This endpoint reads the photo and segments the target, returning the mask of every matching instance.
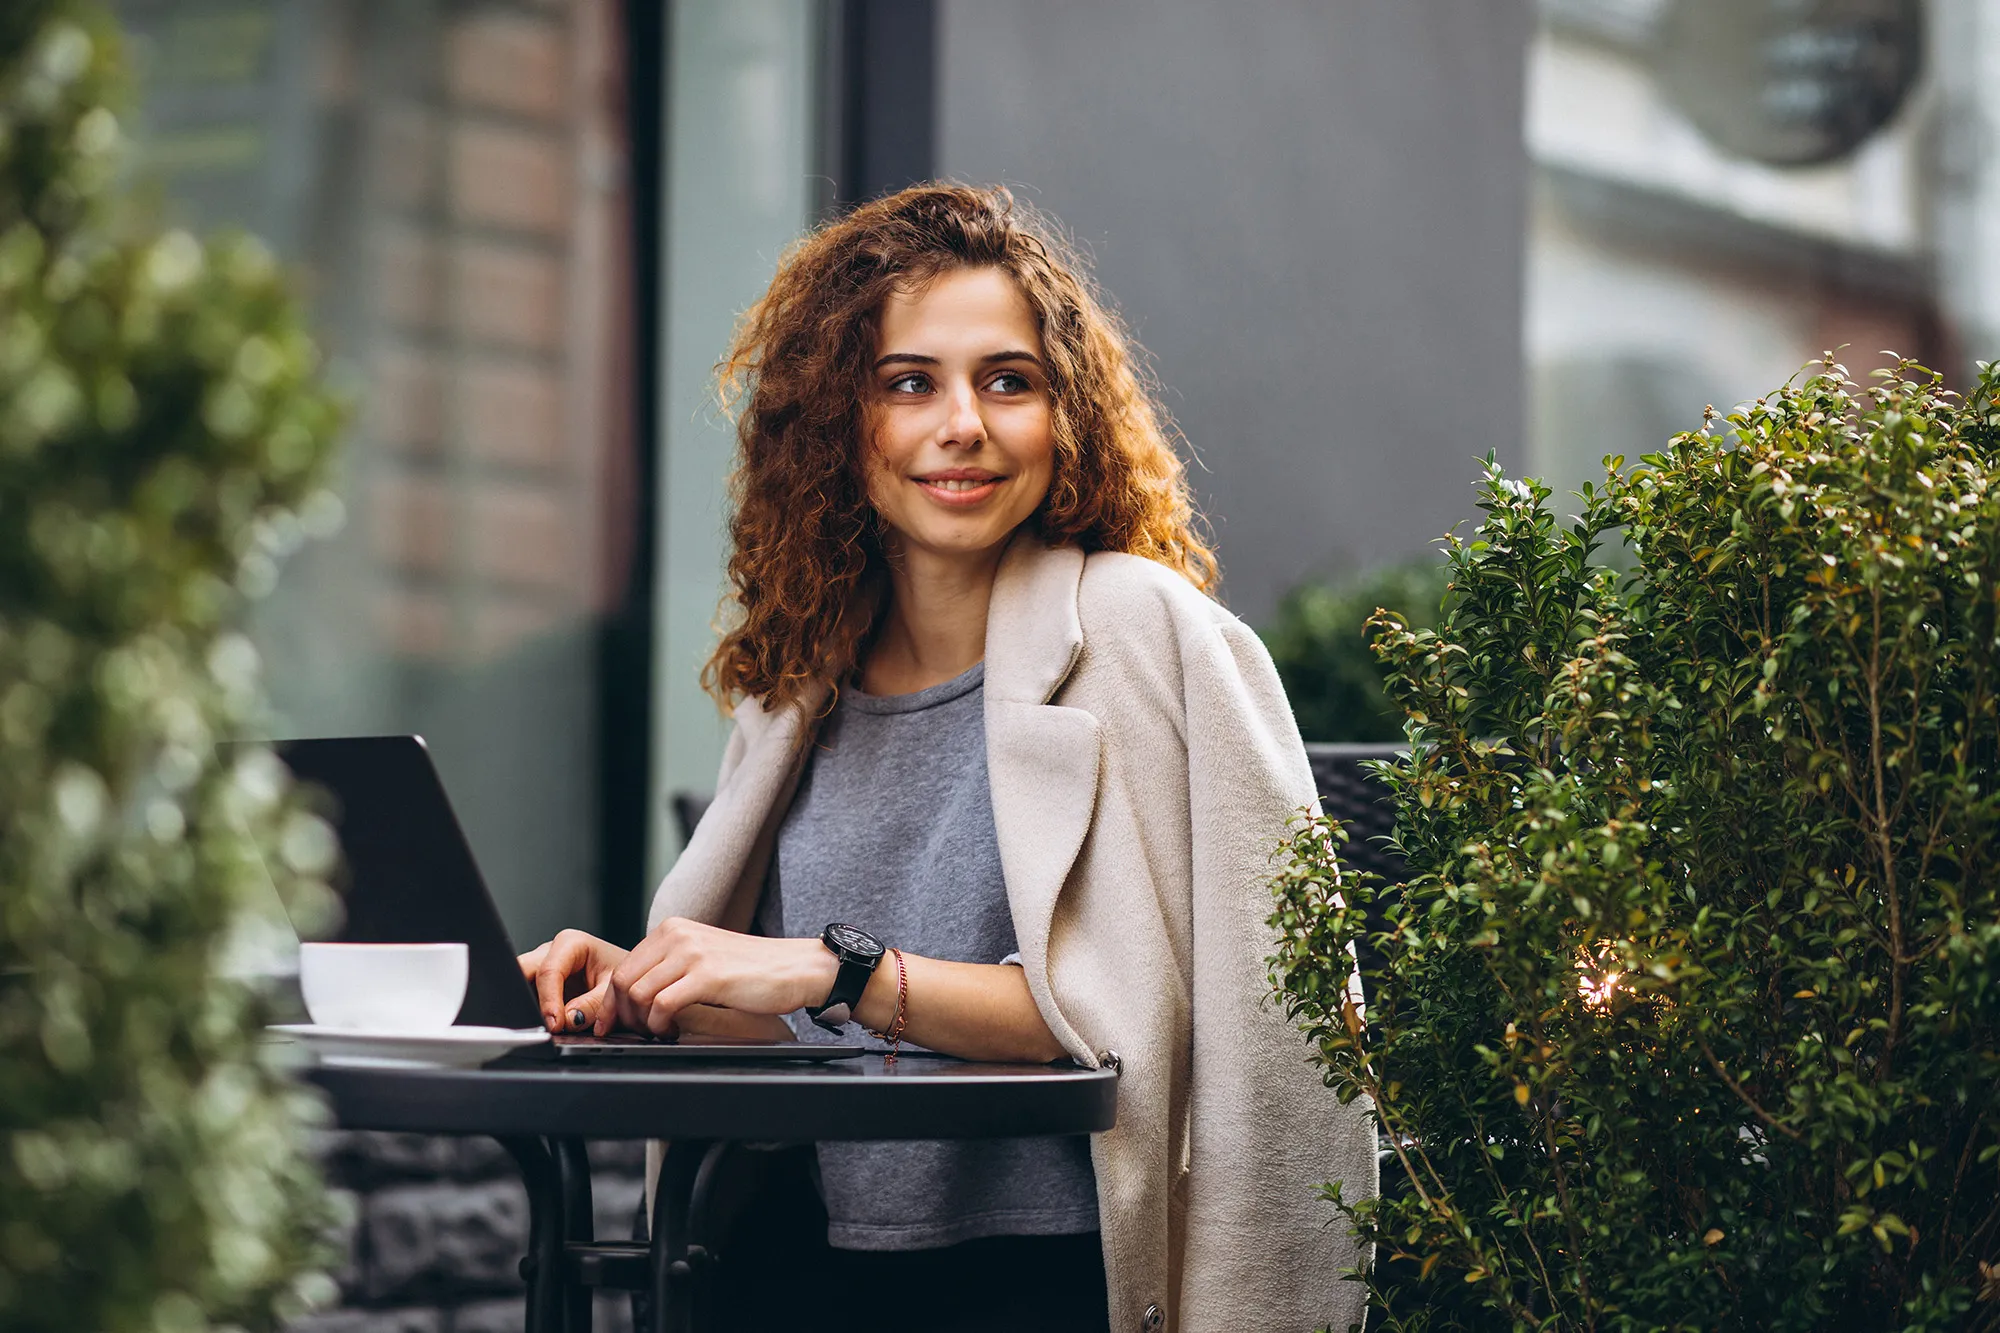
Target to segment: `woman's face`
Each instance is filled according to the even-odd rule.
[[[906,557],[921,553],[956,560],[993,554],[1038,507],[1050,487],[1053,466],[1052,407],[1041,339],[1031,307],[1012,279],[1000,269],[976,268],[945,272],[920,291],[892,294],[882,310],[868,415],[872,447],[866,451],[865,482],[870,502],[896,535],[896,544]]]

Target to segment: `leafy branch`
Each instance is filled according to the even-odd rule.
[[[1344,1205],[1357,1232],[1392,1258],[1370,1278],[1386,1327],[1409,1329],[1955,1329],[2000,1323],[2000,830],[2000,727],[1993,684],[2000,647],[2000,373],[1989,365],[1962,398],[1907,361],[1860,388],[1831,356],[1773,394],[1630,465],[1616,457],[1567,525],[1555,521],[1546,488],[1485,466],[1477,533],[1444,541],[1451,588],[1434,628],[1379,611],[1370,628],[1412,748],[1380,773],[1397,798],[1401,885],[1348,876],[1337,910],[1325,890],[1342,871],[1336,827],[1302,822],[1274,888],[1281,942],[1272,977],[1341,1096],[1372,1096],[1395,1160],[1380,1199]],[[1365,941],[1366,1024],[1327,1000]]]

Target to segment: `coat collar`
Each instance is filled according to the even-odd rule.
[[[1051,989],[1048,949],[1055,908],[1094,819],[1102,762],[1102,743],[1098,721],[1090,712],[1051,703],[1081,659],[1084,645],[1078,602],[1086,556],[1074,547],[1050,547],[1026,532],[1015,539],[1003,557],[989,610],[986,644],[986,746],[996,832],[1005,883],[1026,979],[1051,1030],[1073,1057],[1094,1065],[1091,1049],[1062,1014]]]
[[[985,650],[987,698],[1046,705],[1071,673],[1082,653],[1083,637],[1078,604],[1085,554],[1072,546],[1050,546],[1026,530],[1012,540],[1002,558],[989,607]]]

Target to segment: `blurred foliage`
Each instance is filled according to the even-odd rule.
[[[1384,691],[1387,668],[1377,660],[1368,645],[1367,621],[1379,608],[1398,613],[1414,627],[1435,627],[1445,591],[1448,566],[1440,559],[1430,558],[1380,568],[1347,583],[1309,581],[1294,588],[1282,601],[1273,623],[1261,635],[1283,682],[1303,738],[1313,742],[1376,742],[1402,739],[1403,714]]]
[[[1830,361],[1725,423],[1681,436],[1624,475],[1618,458],[1571,527],[1552,518],[1546,487],[1508,479],[1489,461],[1477,538],[1450,548],[1453,608],[1436,632],[1377,617],[1374,642],[1410,722],[1411,757],[1378,767],[1399,795],[1397,837],[1412,875],[1400,889],[1337,873],[1342,831],[1320,819],[1302,821],[1275,885],[1282,942],[1272,975],[1342,1098],[1374,1098],[1392,1157],[1381,1198],[1340,1205],[1377,1251],[1378,1326],[1399,1329],[1992,1329],[2000,1326],[2000,646],[2000,371],[1989,365],[1962,399],[1907,362],[1863,391]],[[1376,951],[1365,1014],[1349,1003],[1347,944],[1366,933]],[[1621,574],[1593,558],[1601,542],[1623,538],[1636,564]]]
[[[318,384],[317,356],[273,260],[252,242],[140,232],[111,192],[123,153],[116,32],[102,10],[67,0],[13,0],[0,8],[0,1147],[0,1327],[14,1333],[271,1327],[333,1289],[316,1264],[329,1206],[300,1143],[320,1104],[270,1064],[258,1041],[265,1001],[249,983],[220,976],[217,966],[250,895],[269,892],[265,862],[299,913],[326,912],[331,831],[294,804],[278,762],[261,747],[216,755],[216,739],[263,724],[256,651],[230,627],[246,596],[269,589],[277,558],[339,514],[321,485],[341,413]]]

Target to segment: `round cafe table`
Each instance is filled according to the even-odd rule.
[[[305,1076],[327,1093],[342,1128],[496,1138],[522,1171],[530,1209],[529,1253],[523,1258],[527,1333],[589,1333],[594,1290],[650,1290],[657,1333],[691,1333],[728,1327],[707,1278],[722,1257],[717,1247],[769,1155],[758,1148],[831,1140],[945,1139],[1066,1135],[1107,1130],[1114,1124],[1117,1074],[1115,1055],[1099,1071],[1061,1065],[980,1064],[907,1053],[891,1065],[877,1054],[829,1062],[668,1061],[648,1066],[510,1064],[471,1070],[319,1067]],[[664,1139],[669,1145],[654,1194],[650,1243],[597,1241],[593,1236],[587,1139]]]

